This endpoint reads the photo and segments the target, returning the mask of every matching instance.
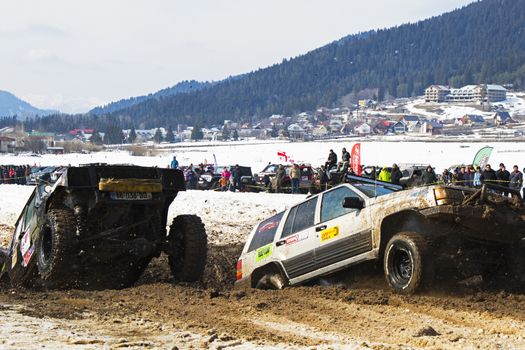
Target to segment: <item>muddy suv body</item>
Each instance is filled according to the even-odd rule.
[[[344,184],[309,198],[261,223],[250,234],[237,265],[237,286],[281,288],[286,285],[299,284],[366,261],[375,260],[382,263],[386,279],[391,288],[398,293],[410,294],[429,284],[436,277],[448,274],[448,269],[454,270],[454,275],[464,280],[474,275],[488,277],[493,271],[505,269],[518,281],[525,277],[523,251],[525,210],[520,207],[519,194],[514,193],[514,199],[504,197],[485,186],[480,190],[458,187],[434,186],[402,190],[385,183],[362,179],[360,183]]]
[[[17,222],[9,250],[0,252],[5,262],[4,267],[13,285],[41,284],[49,288],[83,288],[87,289],[122,288],[130,286],[138,279],[153,257],[157,257],[163,252],[168,254],[171,269],[176,278],[183,280],[196,280],[202,274],[206,258],[206,234],[200,218],[190,215],[177,216],[166,232],[168,208],[179,192],[185,189],[183,174],[180,170],[129,166],[112,166],[96,164],[78,167],[67,167],[53,186],[41,181],[35,188]]]

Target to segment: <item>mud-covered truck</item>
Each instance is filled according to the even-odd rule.
[[[401,190],[400,186],[354,177],[354,183],[342,185],[308,198],[286,210],[260,223],[250,234],[237,264],[237,287],[281,288],[287,285],[299,284],[372,259],[382,264],[387,282],[393,291],[403,294],[411,294],[432,283],[436,277],[457,278],[458,282],[475,278],[490,279],[497,274],[504,276],[505,280],[521,283],[525,282],[525,210],[522,206],[520,192],[493,185],[485,185],[480,189],[441,185]]]
[[[163,252],[167,254],[171,271],[175,278],[182,281],[194,281],[201,278],[205,266],[207,250],[207,236],[200,217],[192,215],[176,216],[167,231],[168,208],[179,192],[186,188],[181,170],[127,165],[91,164],[77,167],[68,167],[54,184],[42,180],[38,183],[18,219],[9,249],[0,251],[0,267],[9,278],[12,286],[29,285],[42,285],[47,288],[116,289],[128,287],[134,284],[141,275],[153,257],[157,257]]]

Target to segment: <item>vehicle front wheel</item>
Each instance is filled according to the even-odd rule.
[[[415,232],[403,232],[397,234],[390,239],[385,248],[384,263],[384,271],[387,282],[393,291],[400,294],[410,295],[419,291],[424,287],[428,286],[433,278],[433,263],[430,255],[429,242],[427,238]]]
[[[172,274],[177,280],[185,282],[193,282],[199,280],[203,275],[207,257],[207,237],[204,225],[199,217],[195,215],[180,215],[175,218],[170,228],[168,238],[171,248],[169,255],[169,263]]]

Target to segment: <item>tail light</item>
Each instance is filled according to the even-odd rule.
[[[236,279],[237,281],[242,279],[243,275],[242,274],[242,259],[240,259],[237,261],[236,268]]]

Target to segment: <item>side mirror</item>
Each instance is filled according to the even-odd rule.
[[[355,209],[360,210],[364,208],[364,201],[362,198],[354,197],[345,197],[342,204],[343,208],[350,209]]]

